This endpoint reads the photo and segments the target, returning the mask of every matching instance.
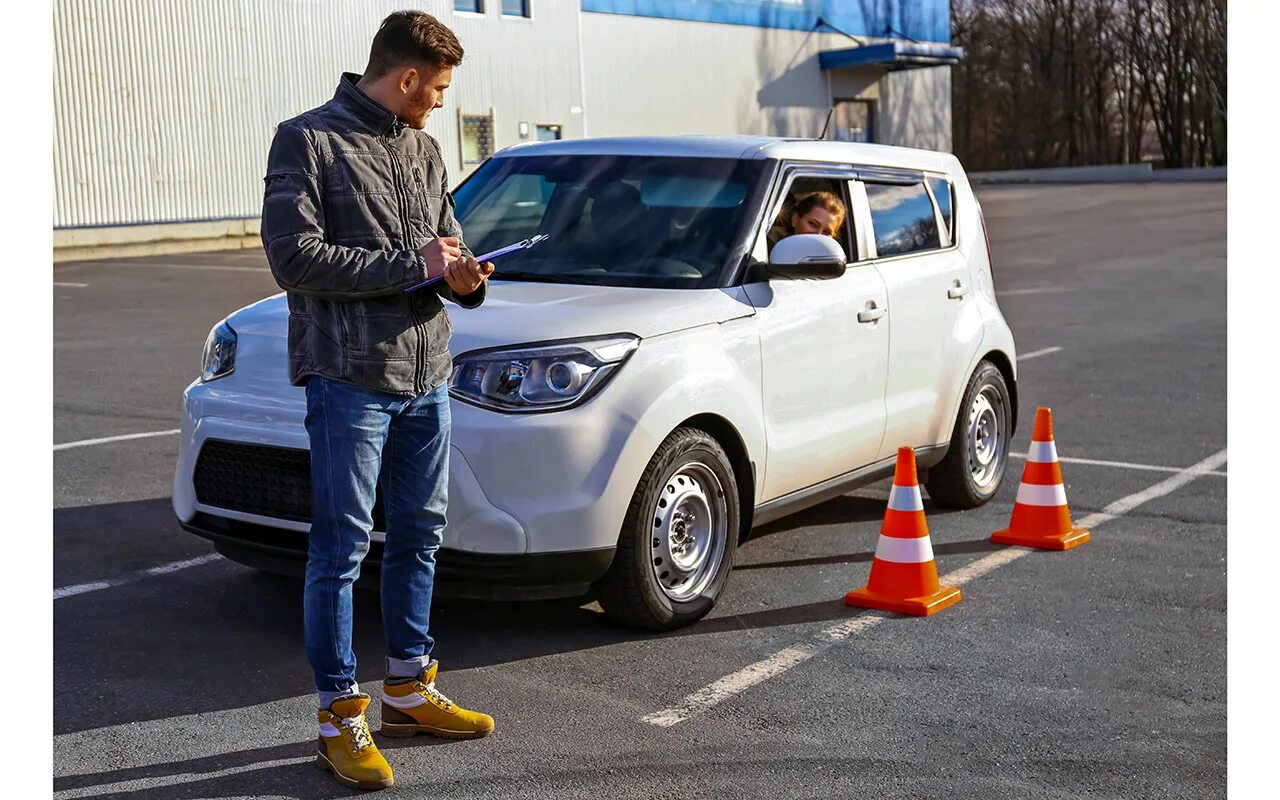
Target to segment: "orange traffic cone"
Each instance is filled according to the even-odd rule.
[[[1039,406],[1036,412],[1032,441],[1009,527],[994,533],[991,542],[1054,550],[1068,550],[1086,542],[1091,538],[1088,530],[1074,528],[1067,502],[1053,435],[1051,409]]]
[[[918,484],[914,450],[908,447],[899,448],[894,480],[867,586],[850,592],[845,597],[846,605],[872,608],[919,616],[930,615],[960,601],[961,593],[957,587],[940,587]]]

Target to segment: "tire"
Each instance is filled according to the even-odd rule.
[[[699,429],[679,428],[662,443],[641,476],[626,513],[613,562],[604,576],[593,586],[605,614],[622,625],[654,630],[672,630],[694,623],[711,611],[725,587],[732,567],[740,526],[739,490],[728,455],[713,437]]]
[[[941,462],[929,469],[926,484],[929,495],[938,505],[960,509],[976,508],[988,502],[998,490],[1007,468],[1012,406],[1009,390],[999,369],[991,362],[981,361],[970,379],[958,411],[947,454]]]

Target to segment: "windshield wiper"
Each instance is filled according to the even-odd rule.
[[[559,281],[560,276],[552,274],[528,272],[500,270],[496,270],[490,277],[491,280],[505,280],[554,283]]]

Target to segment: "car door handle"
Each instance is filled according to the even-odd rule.
[[[949,299],[963,299],[966,294],[967,294],[968,288],[960,279],[955,279],[947,294]]]
[[[857,318],[860,323],[873,323],[884,317],[887,312],[887,308],[877,306],[874,300],[868,302],[865,308],[857,314]]]

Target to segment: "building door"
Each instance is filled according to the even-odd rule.
[[[835,103],[834,126],[834,138],[839,141],[870,143],[875,141],[874,131],[875,125],[875,106],[873,100],[840,100]]]
[[[536,141],[553,141],[562,139],[562,129],[560,125],[543,125],[541,124],[536,126]]]

